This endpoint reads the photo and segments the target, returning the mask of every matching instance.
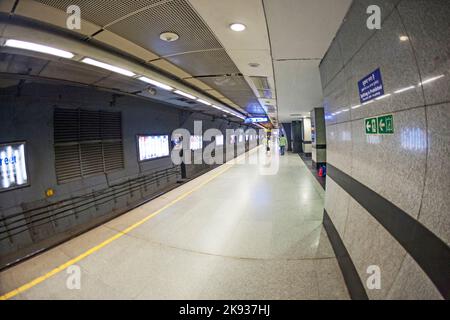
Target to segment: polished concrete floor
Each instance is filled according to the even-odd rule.
[[[242,156],[238,162],[226,164],[112,221],[17,266],[0,273],[0,293],[3,294],[24,285],[62,265],[61,269],[37,284],[33,283],[12,299],[274,299],[349,299],[340,269],[322,224],[324,191],[308,170],[298,155],[288,154],[280,159],[278,173],[273,175],[261,175],[261,165],[249,164]],[[64,264],[82,254],[84,258],[75,263],[81,272],[80,289],[68,289],[67,283],[70,278]],[[159,213],[128,232],[127,228],[162,208]],[[100,249],[86,251],[118,234],[122,235]],[[259,152],[253,152],[249,157],[254,159]]]

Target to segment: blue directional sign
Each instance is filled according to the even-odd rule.
[[[251,118],[246,118],[245,121],[246,124],[253,123],[264,123],[269,121],[267,117],[255,117]]]
[[[367,102],[384,95],[384,89],[381,72],[379,68],[358,82],[359,92],[361,104]]]

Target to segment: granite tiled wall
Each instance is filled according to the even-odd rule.
[[[450,146],[450,0],[355,0],[320,66],[324,98],[327,132],[327,161],[334,166],[380,195],[401,209],[449,245],[450,237]],[[351,256],[364,285],[368,277],[367,270],[368,265],[379,265],[382,273],[382,288],[378,290],[366,290],[370,298],[378,299],[443,298],[423,270],[388,231],[335,182],[327,177],[326,208]],[[361,105],[359,97],[358,82],[377,68],[381,70],[386,98]],[[391,135],[365,135],[364,118],[387,114],[394,114],[395,133]],[[366,12],[368,5],[379,5],[382,11],[382,29],[369,31],[365,23],[369,16]]]

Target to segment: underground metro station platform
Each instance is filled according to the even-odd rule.
[[[450,54],[450,2],[446,0],[138,0],[134,1],[30,0],[0,0],[0,300],[170,300],[178,318],[194,316],[201,318],[245,316],[251,318],[276,316],[282,301],[289,303],[312,300],[448,300],[450,296]],[[216,302],[233,302],[229,309],[213,307]]]

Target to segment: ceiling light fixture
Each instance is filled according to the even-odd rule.
[[[118,67],[101,62],[90,58],[85,58],[81,61],[84,63],[98,67],[107,70],[124,75],[125,76],[132,77],[136,75],[136,74],[128,70]]]
[[[197,99],[197,101],[205,105],[210,106],[211,106],[211,103],[210,103],[206,101],[201,99]]]
[[[404,42],[409,40],[409,37],[404,35],[403,35],[399,37],[400,39],[400,41]]]
[[[144,82],[151,84],[168,91],[172,91],[173,89],[173,88],[169,86],[152,79],[145,77],[139,77],[138,79]]]
[[[64,58],[66,58],[70,59],[74,57],[74,54],[70,52],[43,45],[38,44],[30,42],[21,41],[19,40],[10,39],[6,41],[5,46],[15,48],[33,51],[52,55]]]
[[[173,91],[177,94],[193,100],[194,100],[198,99],[194,96],[179,90],[178,90]]]
[[[179,39],[179,35],[173,32],[164,32],[160,34],[160,39],[166,42],[173,42],[178,40]]]
[[[246,28],[247,27],[243,24],[239,23],[234,23],[230,25],[230,29],[237,32],[241,32],[245,30]]]

